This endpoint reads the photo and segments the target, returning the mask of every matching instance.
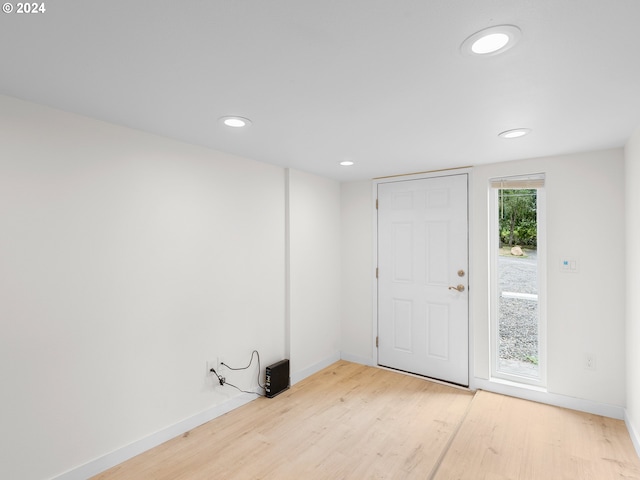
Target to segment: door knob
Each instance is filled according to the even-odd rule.
[[[465,289],[464,285],[460,284],[455,287],[453,286],[448,287],[450,291],[451,290],[456,290],[459,292],[463,292]]]

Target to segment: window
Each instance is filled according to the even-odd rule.
[[[545,207],[544,175],[525,176],[494,179],[490,181],[490,262],[491,296],[490,300],[492,369],[492,377],[533,385],[544,386],[546,382],[545,261],[544,211]]]

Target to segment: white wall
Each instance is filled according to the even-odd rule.
[[[548,392],[555,394],[621,407],[625,404],[624,306],[625,294],[620,282],[624,277],[624,249],[625,241],[623,151],[618,149],[604,151],[477,166],[473,170],[471,212],[473,239],[471,243],[473,286],[471,290],[473,306],[474,356],[475,377],[489,379],[488,318],[488,262],[487,186],[489,178],[532,173],[545,173],[547,238],[548,253],[547,268]],[[565,273],[560,270],[560,261],[563,256],[579,259],[579,273]],[[585,369],[584,357],[587,352],[595,355],[597,369],[593,371]]]
[[[627,295],[626,350],[627,357],[626,384],[627,389],[626,406],[626,420],[637,451],[640,456],[640,308],[640,251],[638,247],[638,240],[640,236],[640,183],[640,128],[628,141],[625,152],[626,206],[627,245],[625,255],[625,260],[627,264],[626,279],[626,291]]]
[[[341,183],[342,270],[341,353],[343,359],[365,364],[375,364],[372,340],[372,316],[373,312],[372,289],[375,270],[373,259],[372,224],[372,187],[370,181]]]
[[[3,383],[0,398],[0,478],[44,479],[117,451],[175,425],[239,398],[235,390],[217,388],[205,371],[206,361],[221,355],[230,363],[245,363],[254,347],[261,351],[263,366],[291,354],[293,382],[340,357],[374,364],[372,305],[372,209],[370,181],[343,184],[297,171],[279,168],[0,96],[0,377]],[[559,394],[624,406],[624,292],[620,287],[625,261],[640,262],[630,245],[624,257],[623,184],[622,150],[477,166],[472,175],[472,280],[475,373],[480,379],[488,375],[486,300],[486,181],[488,177],[546,171],[548,184],[550,390]],[[640,338],[634,297],[640,277],[629,268],[627,412],[637,423],[640,416],[638,357],[634,349]],[[639,179],[640,133],[627,145],[627,181]],[[580,258],[582,272],[570,278],[554,269],[559,256],[568,253]],[[638,200],[629,188],[627,220],[637,234]],[[582,368],[582,352],[587,350],[597,355],[596,373]]]
[[[206,375],[206,361],[222,355],[244,364],[255,347],[262,355],[263,365],[281,359],[285,352],[284,317],[284,266],[285,170],[5,97],[0,97],[0,380],[0,479],[47,479],[120,448],[239,395],[229,387],[217,387]],[[337,351],[336,319],[329,320],[331,334]],[[325,311],[340,308],[336,305],[319,305]],[[306,214],[302,205],[296,215],[302,220]],[[334,261],[324,268],[337,270]],[[303,287],[313,291],[313,281]]]
[[[624,289],[622,285],[625,269],[623,152],[619,149],[607,151],[474,166],[471,177],[470,215],[471,219],[471,257],[470,284],[473,345],[472,373],[479,379],[489,379],[488,260],[488,179],[493,177],[546,172],[547,207],[548,279],[548,392],[561,396],[586,400],[579,407],[589,408],[590,403],[617,406],[610,411],[621,411],[625,403],[625,362]],[[365,220],[372,217],[371,190],[356,184],[343,186],[343,194],[350,191],[352,204],[361,206],[362,222],[343,232],[343,258],[361,255],[359,250],[371,244],[371,226]],[[343,356],[365,356],[375,363],[373,352],[369,358],[365,342],[371,343],[374,327],[372,319],[368,324],[361,316],[343,314]],[[561,255],[570,255],[580,260],[580,274],[560,273],[559,263]],[[343,269],[343,280],[370,275],[370,267],[364,260],[350,264],[354,270]],[[363,294],[343,298],[343,313],[364,308]],[[584,368],[584,352],[596,354],[597,371],[589,371]]]
[[[336,181],[295,170],[288,170],[289,246],[289,275],[290,281],[289,304],[290,352],[292,384],[340,358],[340,226],[340,184]]]

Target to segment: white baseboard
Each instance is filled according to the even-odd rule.
[[[362,357],[344,352],[340,352],[340,358],[343,360],[363,365],[370,366],[376,366],[375,361],[371,358]]]
[[[186,419],[109,453],[54,477],[50,480],[85,480],[161,444],[209,421],[256,399],[257,395],[243,394],[237,396]]]
[[[209,421],[256,399],[255,395],[243,394],[232,398],[222,403],[150,435],[63,473],[51,478],[51,480],[85,480],[180,435]],[[300,371],[291,374],[291,381],[292,385],[340,360],[340,354],[336,353],[321,361]]]
[[[474,378],[472,382],[472,389],[480,389],[491,392],[515,397],[551,405],[589,413],[617,419],[624,419],[624,408],[620,406],[596,402],[588,400],[547,392],[539,388],[529,388],[525,386],[518,386],[508,382],[485,380],[487,379]]]
[[[85,480],[188,431],[228,412],[248,403],[257,398],[254,394],[242,394],[141,439],[54,477],[50,480]],[[585,412],[624,420],[637,453],[640,457],[640,435],[627,411],[621,407],[555,394],[474,378],[473,387],[479,389]],[[370,366],[375,364],[369,359],[343,353],[336,353],[313,365],[291,375],[292,385],[342,359],[348,361]]]
[[[340,354],[337,352],[328,357],[308,367],[296,372],[292,372],[290,375],[291,385],[293,385],[306,378],[336,362],[340,360]]]
[[[624,420],[637,454],[640,458],[640,431],[634,426],[636,425],[631,418],[628,413],[628,409],[625,409],[624,416]]]

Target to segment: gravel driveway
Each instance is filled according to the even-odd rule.
[[[537,318],[538,312],[537,291],[537,257],[535,251],[527,251],[527,257],[498,256],[499,284],[502,293],[499,300],[499,349],[500,367],[516,370],[520,373],[537,375],[538,345],[538,323]]]

